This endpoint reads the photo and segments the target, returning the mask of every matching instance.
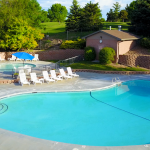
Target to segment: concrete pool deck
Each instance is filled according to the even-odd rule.
[[[77,73],[81,76],[78,78],[76,78],[60,81],[53,83],[48,83],[50,84],[45,83],[41,85],[40,84],[36,84],[36,86],[31,84],[30,86],[27,85],[21,86],[17,83],[7,84],[0,84],[0,98],[7,97],[16,94],[24,93],[43,92],[52,92],[73,91],[86,91],[97,90],[102,88],[109,87],[114,85],[112,82],[112,78],[119,77],[121,81],[124,81],[138,79],[143,79],[150,80],[150,75],[130,75],[108,74],[103,74],[93,73],[83,72],[79,72]],[[150,149],[150,145],[128,146],[116,146],[112,147],[106,146],[107,147],[97,146],[89,146],[81,145],[69,144],[58,142],[36,138],[17,133],[2,129],[0,129],[0,150],[85,150],[135,150],[133,149],[140,150],[146,150]]]

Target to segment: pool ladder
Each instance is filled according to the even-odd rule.
[[[116,78],[112,78],[112,83],[114,83],[119,86],[121,86],[121,79],[120,81],[119,77],[114,77]]]

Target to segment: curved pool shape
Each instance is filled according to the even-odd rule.
[[[13,69],[15,68],[13,67],[19,68],[17,67],[22,67],[23,65],[23,63],[2,63],[4,64],[0,64],[0,70],[9,71]],[[31,67],[36,67],[36,65],[28,63],[24,63],[24,66],[27,65]]]
[[[8,106],[8,110],[1,114],[0,115],[0,128],[31,136],[43,139],[67,143],[95,146],[114,146],[137,145],[147,144],[150,143],[150,85],[150,81],[138,80],[133,81],[125,82],[120,86],[117,86],[106,90],[87,92],[75,92],[53,93],[36,93],[20,95],[3,99],[0,102]]]

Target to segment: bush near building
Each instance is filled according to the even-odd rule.
[[[145,37],[143,38],[142,38],[140,42],[141,46],[146,48],[150,49],[150,38]]]
[[[84,59],[87,61],[91,61],[95,60],[96,56],[96,53],[94,48],[92,47],[85,47]]]
[[[100,50],[99,55],[99,60],[100,64],[108,64],[112,63],[113,60],[114,62],[115,50],[113,48],[109,47],[104,47],[104,48]]]

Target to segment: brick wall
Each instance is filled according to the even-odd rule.
[[[45,60],[61,60],[76,56],[83,55],[84,55],[84,50],[71,49],[68,49],[64,50],[58,50],[44,51],[34,52],[30,52],[28,53],[33,55],[35,54],[39,54],[39,59],[44,61]],[[0,52],[1,59],[2,58],[6,58],[4,59],[11,58],[12,54],[17,52]]]
[[[138,67],[136,66],[143,67],[149,69],[150,69],[150,56],[148,55],[120,55],[119,58],[119,63],[125,65],[134,67],[134,66]]]

